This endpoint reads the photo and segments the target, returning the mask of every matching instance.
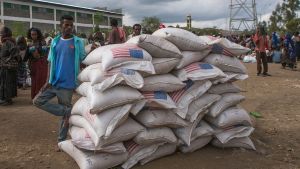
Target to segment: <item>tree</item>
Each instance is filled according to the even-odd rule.
[[[96,12],[94,15],[94,32],[99,32],[100,30],[99,26],[102,21],[103,23],[103,18],[104,20],[103,15],[103,14],[99,12]]]
[[[149,34],[151,34],[158,29],[161,22],[159,18],[154,16],[155,17],[144,17],[142,21],[142,25],[141,23],[143,30],[143,32]]]
[[[294,32],[299,31],[300,27],[300,18],[297,18],[289,20],[286,24],[286,28],[288,32]]]
[[[283,0],[282,4],[278,4],[270,17],[269,28],[270,31],[293,31],[297,30],[298,24],[297,26],[298,20],[297,18],[296,20],[297,13],[296,15],[296,11],[300,9],[300,1],[298,0]]]
[[[15,37],[20,35],[25,36],[26,36],[26,34],[27,30],[23,28],[26,27],[24,23],[17,21],[13,21],[11,28],[12,28],[12,33],[14,37],[15,35]]]

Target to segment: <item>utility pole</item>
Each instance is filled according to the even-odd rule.
[[[187,22],[187,27],[190,31],[192,26],[192,24],[191,26],[192,22],[191,14],[190,14],[188,15],[187,16],[187,20],[186,18]]]
[[[256,27],[258,23],[257,17],[256,6],[256,1],[254,0],[230,0],[230,6],[229,4],[230,11],[230,15],[229,28],[230,32],[231,32],[244,29],[250,30],[254,30]]]

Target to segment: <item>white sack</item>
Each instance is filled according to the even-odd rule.
[[[202,118],[204,117],[205,113],[201,114],[200,114],[193,123],[189,123],[189,125],[188,126],[174,129],[174,132],[177,137],[181,140],[183,141],[183,143],[189,146],[191,142],[192,133],[193,131],[196,127]]]
[[[76,92],[83,96],[87,97],[89,103],[91,108],[90,112],[93,114],[96,114],[113,107],[121,106],[122,105],[136,102],[137,101],[141,100],[144,98],[141,93],[140,94],[137,90],[130,87],[124,86],[116,86],[112,88],[110,88],[102,92],[99,91],[93,88],[89,82],[83,82],[76,90]]]
[[[151,62],[152,58],[150,54],[146,51],[139,47],[133,44],[122,44],[122,46],[119,46],[114,48],[108,49],[103,52],[102,63],[102,67],[104,71],[107,71],[116,67],[121,67],[134,70],[143,71],[152,74],[156,73],[155,72],[154,68]]]
[[[122,69],[119,69],[119,72],[110,77],[106,79],[102,82],[93,86],[94,89],[101,91],[111,88],[119,84],[124,84],[124,83],[133,88],[138,89],[142,88],[144,84],[144,81],[142,76],[136,71],[124,68],[120,68]]]
[[[210,116],[206,116],[206,120],[210,122],[212,124],[220,128],[224,128],[235,125],[241,125],[252,126],[252,122],[250,117],[246,110],[242,108],[236,107],[231,107],[222,112],[222,113],[215,118],[214,118]]]
[[[160,108],[171,109],[176,108],[176,105],[169,95],[166,92],[162,91],[156,91],[152,92],[142,92],[142,94],[145,98],[147,100],[146,107],[153,107]]]
[[[183,58],[181,59],[179,63],[176,67],[176,69],[181,69],[186,66],[192,63],[201,61],[203,59],[210,53],[210,49],[206,49],[202,51],[182,51]]]
[[[175,144],[177,142],[177,138],[176,137],[171,129],[167,127],[161,127],[157,128],[150,128],[146,130],[139,133],[133,140],[135,142],[140,145],[148,145],[162,142],[171,143]]]
[[[186,115],[188,112],[188,107],[191,102],[197,99],[202,95],[211,87],[212,83],[209,81],[198,81],[194,82],[190,80],[186,81],[185,80],[186,85],[183,89],[170,93],[169,94],[172,99],[176,104],[177,108],[173,111],[177,114],[182,118],[185,119]]]
[[[197,125],[195,129],[192,132],[191,139],[189,140],[193,141],[200,137],[208,136],[212,136],[214,134],[214,130],[208,123],[203,120],[201,120]]]
[[[217,67],[223,71],[226,72],[226,71],[231,72],[245,74],[247,73],[247,69],[241,61],[236,57],[232,57],[219,54],[209,54],[204,60],[203,58],[203,62],[205,62],[213,65]]]
[[[184,81],[189,79],[194,81],[212,79],[216,79],[226,77],[226,76],[219,68],[208,63],[195,62],[179,70],[175,71],[174,70],[174,75],[178,77],[181,81]]]
[[[221,99],[221,97],[220,95],[212,94],[204,94],[199,98],[195,100],[189,104],[188,111],[186,116],[186,120],[192,122],[196,120],[196,117],[198,117],[200,113],[204,113],[206,109],[208,109],[212,104]]]
[[[215,40],[214,40],[209,43],[208,43],[211,47],[212,53],[221,54],[229,56],[239,56],[247,53],[252,50],[248,48],[247,48],[233,42],[232,42],[225,38],[219,38]]]
[[[216,139],[217,138],[223,145],[232,139],[237,138],[246,137],[250,136],[254,129],[253,127],[240,125],[235,125],[237,126],[232,126],[225,128],[214,129]]]
[[[88,134],[90,136],[96,147],[101,146],[103,146],[118,142],[122,142],[123,141],[128,140],[134,137],[140,132],[144,130],[145,130],[145,128],[135,121],[133,119],[129,118],[120,126],[114,130],[114,131],[109,138],[107,138],[99,137],[88,121],[83,118],[82,116],[76,115],[72,115],[69,120],[70,124],[79,127],[84,128]]]
[[[84,59],[82,63],[86,65],[90,65],[98,63],[101,63],[102,61],[103,52],[108,49],[114,48],[122,45],[120,44],[110,44],[112,45],[101,46],[97,48],[87,55],[85,59]]]
[[[214,81],[213,80],[213,84],[224,83],[229,82],[233,82],[239,80],[244,80],[248,78],[249,76],[246,74],[242,74],[230,72],[225,72],[223,73],[227,76],[226,77],[218,79]]]
[[[180,59],[176,58],[153,58],[152,63],[154,67],[156,75],[157,74],[165,74],[171,72],[172,69],[179,63]]]
[[[240,93],[242,91],[240,87],[234,84],[229,82],[230,83],[226,83],[214,85],[208,90],[208,93],[222,95],[220,94],[229,93]]]
[[[152,34],[152,35],[161,37],[171,42],[175,45],[181,50],[192,51],[200,51],[204,49],[208,48],[208,45],[197,36],[194,34],[186,30],[178,28],[161,28],[163,29],[159,29]]]
[[[177,149],[177,145],[175,144],[165,144],[158,147],[158,148],[152,155],[141,160],[140,159],[140,164],[143,165],[147,163],[156,159],[158,159],[166,156],[175,153],[176,149]]]
[[[252,150],[256,150],[256,149],[253,143],[249,137],[244,137],[240,138],[236,138],[232,139],[226,143],[224,144],[223,144],[217,139],[216,138],[212,140],[211,144],[214,146],[222,148],[244,148]]]
[[[179,147],[180,151],[184,153],[188,153],[193,152],[203,147],[209,143],[212,139],[214,137],[210,136],[203,136],[205,137],[200,137],[197,139],[191,142],[190,146],[188,146],[184,145]]]
[[[241,94],[233,93],[226,93],[221,95],[222,97],[222,98],[213,104],[210,108],[208,115],[212,117],[217,117],[217,116],[228,108],[236,105],[240,103],[245,100],[245,96],[239,95]]]
[[[149,52],[152,57],[161,58],[182,58],[182,55],[179,49],[172,43],[168,41],[161,37],[150,35],[144,34],[139,37],[139,39],[138,46],[144,49],[148,52]]]
[[[117,107],[116,107],[106,110],[98,114],[90,114],[90,107],[86,97],[81,97],[75,104],[72,109],[72,113],[70,114],[75,114],[80,115],[86,119],[90,124],[95,131],[97,133],[98,137],[105,138],[109,137],[114,130],[123,123],[124,123],[127,118],[128,118],[129,112],[133,105],[129,104],[123,106]]]
[[[199,36],[199,38],[203,41],[208,44],[214,41],[215,40],[220,39],[217,37],[205,35],[203,36]]]
[[[161,143],[150,145],[145,146],[139,145],[133,141],[132,140],[124,143],[125,146],[129,154],[129,158],[128,159],[122,166],[123,169],[127,169],[131,168],[135,165],[141,160],[150,156],[157,150],[160,145],[164,144],[165,143]]]
[[[161,75],[155,75],[144,78],[144,86],[139,90],[144,91],[163,91],[170,92],[175,91],[181,89],[185,86],[185,84],[181,82],[178,78],[171,74],[163,74]]]
[[[122,163],[128,158],[128,153],[117,154],[103,153],[95,153],[92,151],[84,151],[79,149],[74,146],[70,140],[69,140],[58,143],[59,148],[65,152],[69,155],[75,160],[78,165],[80,169],[105,169],[120,165]]]
[[[124,83],[134,88],[140,88],[144,85],[144,81],[142,76],[136,71],[124,68],[117,68],[104,72],[101,67],[101,63],[97,63],[99,64],[94,64],[89,66],[82,71],[78,76],[78,80],[82,82],[89,82],[98,90],[103,91],[107,89],[122,83]]]
[[[186,126],[189,124],[179,117],[174,113],[169,110],[164,110],[160,109],[162,110],[144,110],[140,112],[139,113],[136,117],[137,122],[138,121],[145,126],[151,128],[160,127],[164,127],[164,126],[172,128],[176,128]]]
[[[102,147],[98,146],[97,148],[95,145],[88,134],[84,128],[80,128],[75,126],[71,126],[69,132],[72,139],[72,144],[81,149],[92,151],[94,151],[98,153],[100,152],[105,153],[111,153],[116,154],[125,153],[126,151],[125,147],[124,147],[123,143],[116,143]]]

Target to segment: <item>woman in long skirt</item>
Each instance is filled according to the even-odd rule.
[[[2,27],[0,31],[1,41],[2,44],[0,54],[0,103],[2,106],[6,105],[10,105],[13,103],[11,99],[17,96],[17,73],[18,63],[20,60],[19,51],[16,45],[16,41],[12,38],[12,34],[11,30],[7,27]]]
[[[35,28],[30,28],[32,29],[29,29],[27,34],[27,38],[32,41],[28,46],[26,57],[28,57],[29,61],[29,66],[31,78],[31,99],[33,99],[38,93],[42,87],[46,82],[48,70],[48,66],[47,59],[48,49],[45,42],[41,32],[39,29]]]

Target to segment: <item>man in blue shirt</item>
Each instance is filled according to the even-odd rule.
[[[71,101],[72,101],[73,90],[75,89],[78,84],[77,81],[77,74],[78,76],[81,61],[85,58],[85,52],[83,42],[80,38],[72,34],[73,30],[73,23],[74,21],[72,16],[65,15],[61,17],[60,24],[61,30],[61,34],[56,37],[52,40],[48,57],[49,64],[49,68],[47,80],[46,84],[42,88],[39,94],[34,98],[33,103],[37,107],[54,115],[58,116],[62,116],[59,132],[58,143],[66,139],[69,126],[68,122],[72,107]],[[57,97],[58,103],[51,103],[50,100],[55,97]]]

